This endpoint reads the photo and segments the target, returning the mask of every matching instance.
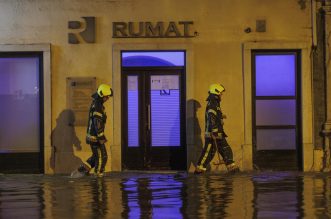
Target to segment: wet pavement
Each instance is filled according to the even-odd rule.
[[[91,176],[76,179],[61,175],[52,176],[44,175],[0,175],[0,218],[8,219],[15,218],[37,219],[42,218],[139,218],[145,219],[152,218],[240,218],[331,218],[331,173],[273,172],[240,173],[235,175],[227,175],[223,173],[219,173],[196,176],[192,174],[170,172],[166,173],[130,172],[110,173],[101,179]]]

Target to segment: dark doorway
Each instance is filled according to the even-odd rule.
[[[123,126],[123,153],[124,169],[141,169],[145,170],[156,169],[177,170],[186,169],[185,129],[184,121],[185,115],[183,106],[185,103],[183,88],[183,78],[184,74],[183,69],[177,68],[159,69],[161,68],[137,69],[131,69],[125,68],[122,73],[123,77],[123,118],[122,122]]]
[[[122,52],[122,161],[122,168],[125,170],[185,170],[186,166],[185,107],[185,52],[181,51],[143,51],[134,53],[126,52]]]
[[[267,170],[302,170],[302,153],[301,128],[300,73],[301,60],[300,51],[294,50],[275,50],[271,51],[259,50],[252,51],[252,81],[253,101],[252,105],[253,109],[253,153],[254,165],[256,169]]]
[[[1,102],[0,115],[1,120],[0,127],[0,172],[5,173],[43,173],[43,144],[44,140],[43,131],[43,123],[44,119],[43,106],[43,57],[42,52],[2,52],[0,55],[0,104]]]

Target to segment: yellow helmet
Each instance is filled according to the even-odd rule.
[[[113,95],[113,92],[110,86],[106,84],[101,84],[98,88],[97,92],[100,97],[111,96]]]
[[[223,85],[219,84],[214,84],[210,85],[209,89],[209,93],[211,94],[215,94],[218,95],[224,91],[225,91],[225,89]]]

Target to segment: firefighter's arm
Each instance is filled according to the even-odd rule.
[[[95,127],[94,127],[97,133],[97,140],[98,140],[100,144],[104,144],[107,140],[104,134],[104,130],[105,126],[103,116],[103,114],[96,111],[96,112],[93,113],[93,123]]]
[[[217,113],[215,110],[211,109],[209,109],[208,112],[208,121],[209,127],[208,125],[208,130],[211,135],[212,138],[217,137],[219,132],[218,128]]]

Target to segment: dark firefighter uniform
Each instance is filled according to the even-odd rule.
[[[89,114],[88,122],[86,139],[86,143],[90,145],[92,152],[92,156],[86,161],[88,164],[81,165],[78,169],[78,171],[87,174],[91,168],[94,168],[94,172],[99,176],[102,176],[108,159],[107,151],[105,145],[107,141],[104,131],[105,131],[105,126],[107,118],[105,111],[104,105],[103,105],[106,100],[112,95],[112,90],[109,86],[105,84],[101,84],[98,89],[96,93],[92,95],[93,100],[90,107]]]
[[[87,129],[86,143],[91,145],[92,155],[86,162],[94,169],[95,173],[103,173],[108,159],[107,152],[105,146],[107,140],[104,133],[105,124],[107,119],[106,113],[104,112],[105,108],[104,109],[102,98],[99,97],[97,93],[92,96],[94,100],[91,105],[89,112],[88,126]],[[99,163],[101,158],[101,165]],[[101,166],[99,170],[99,165]]]
[[[216,153],[219,152],[221,155],[229,172],[235,171],[239,170],[234,161],[233,160],[233,153],[231,148],[226,139],[227,136],[224,131],[223,124],[223,115],[220,107],[220,103],[221,99],[220,94],[225,90],[223,86],[217,84],[211,86],[207,100],[208,102],[206,107],[205,118],[205,144],[202,152],[198,161],[197,166],[195,173],[200,173],[204,172]]]

